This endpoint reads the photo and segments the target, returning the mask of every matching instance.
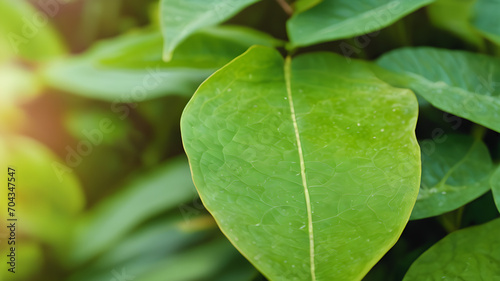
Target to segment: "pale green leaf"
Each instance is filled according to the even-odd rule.
[[[323,2],[304,12],[295,15],[287,22],[287,27],[292,46],[296,47],[309,45],[329,41],[348,38],[369,33],[390,25],[399,19],[423,6],[433,2],[433,0],[405,0],[397,1],[371,0],[362,2],[346,0],[324,0]]]
[[[377,63],[381,66],[393,72],[393,76],[398,77],[397,86],[409,88],[427,100],[437,108],[477,123],[494,130],[500,132],[500,59],[478,54],[461,51],[444,50],[426,47],[397,49],[382,56]]]
[[[360,280],[397,240],[408,219],[418,192],[420,169],[419,150],[414,134],[417,111],[417,101],[411,91],[393,88],[376,78],[362,62],[348,62],[341,56],[328,53],[309,54],[285,61],[277,51],[266,47],[254,47],[217,72],[202,84],[185,109],[181,121],[183,142],[191,165],[194,181],[204,203],[228,238],[269,280]]]
[[[436,26],[442,29],[446,30],[467,41],[477,46],[483,46],[483,40],[473,27],[471,21],[474,14],[474,5],[477,0],[437,0],[426,8],[427,9],[430,21]]]
[[[477,0],[477,1],[474,7],[475,15],[473,19],[473,24],[480,33],[490,40],[494,42],[498,45],[500,45],[500,25],[499,21],[500,1],[498,0]]]
[[[434,245],[424,253],[414,262],[402,281],[443,280],[457,280],[466,281],[489,280],[499,280],[500,272],[500,241],[497,234],[500,233],[500,219],[496,219],[485,224],[468,228],[454,232],[450,234]]]
[[[28,59],[37,60],[41,60],[51,58],[65,53],[66,49],[61,39],[50,23],[52,16],[52,10],[48,10],[50,14],[43,10],[37,10],[26,1],[10,0],[2,0],[0,3],[0,35],[0,61],[6,56],[20,56]]]
[[[496,170],[491,178],[490,182],[494,199],[498,210],[499,210],[500,213],[500,165]]]
[[[133,180],[125,186],[121,192],[102,202],[98,205],[81,220],[79,224],[73,252],[73,259],[77,262],[85,261],[109,247],[120,238],[142,222],[162,212],[176,207],[192,198],[195,193],[187,162],[184,158],[178,158],[167,163],[160,167]]]
[[[181,42],[197,31],[208,26],[212,26],[221,23],[230,18],[246,7],[260,0],[162,0],[160,4],[161,24],[164,40],[163,56],[166,61],[170,61],[175,50]]]
[[[490,180],[494,167],[488,149],[484,143],[469,136],[451,135],[447,135],[437,142],[430,139],[419,142],[422,149],[422,171],[421,186],[415,207],[412,212],[411,219],[420,219],[440,215],[458,208],[470,202],[485,193],[490,189]]]
[[[248,47],[254,44],[260,44],[272,46],[281,43],[268,35],[246,28],[234,26],[208,28],[193,35],[181,44],[179,50],[168,64],[161,60],[161,34],[156,31],[150,31],[144,30],[102,42],[83,55],[58,61],[49,65],[42,71],[42,75],[47,84],[55,88],[87,97],[114,102],[133,102],[149,100],[162,96],[171,95],[191,96],[201,82],[217,69],[245,51]]]

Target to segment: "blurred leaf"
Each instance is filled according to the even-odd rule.
[[[43,10],[37,10],[30,5],[28,1],[10,0],[2,0],[0,3],[0,34],[5,35],[0,37],[0,62],[3,56],[12,57],[17,55],[27,59],[36,60],[48,59],[65,53],[66,51],[61,39],[50,23],[50,18],[55,15],[46,14]]]
[[[482,47],[484,43],[482,39],[473,27],[471,23],[471,20],[473,16],[473,9],[474,5],[477,0],[437,0],[426,8],[427,9],[430,21],[436,26],[442,29],[446,30],[475,45]]]
[[[89,266],[82,269],[69,279],[72,281],[82,281],[86,280],[101,281],[109,281],[110,277],[110,272],[114,269],[126,268],[129,273],[137,276],[146,274],[157,267],[158,262],[167,258],[171,259],[190,246],[201,241],[214,233],[214,228],[205,228],[194,231],[183,231],[180,225],[184,218],[176,214],[173,216],[150,222],[123,239],[115,246],[105,253]]]
[[[168,281],[182,281],[205,280],[217,280],[216,276],[222,275],[224,267],[234,259],[240,259],[248,268],[253,269],[249,265],[226,239],[222,237],[209,243],[203,244],[191,250],[179,254],[174,257],[168,258],[162,261],[150,272],[140,277],[140,281],[163,281],[168,276]],[[233,281],[247,281],[252,276],[253,272],[249,275],[244,270],[241,272],[243,276],[239,276]]]
[[[399,19],[423,6],[433,2],[435,0],[409,0],[393,1],[389,2],[384,0],[368,0],[363,2],[346,0],[324,0],[323,2],[304,12],[295,15],[287,22],[287,28],[291,43],[293,47],[308,46],[313,44],[335,40],[348,38],[369,33],[390,25]]]
[[[469,136],[447,135],[446,140],[438,143],[432,140],[425,140],[419,143],[422,149],[422,175],[420,191],[410,219],[420,219],[440,215],[458,208],[470,202],[485,193],[490,189],[490,181],[494,168],[488,149],[484,143]]]
[[[500,45],[500,26],[499,22],[500,0],[477,0],[474,7],[475,17],[474,15],[473,23],[477,30],[487,38],[492,41],[499,45]]]
[[[16,168],[16,211],[22,222],[19,235],[24,235],[51,244],[56,248],[66,248],[69,236],[69,228],[77,215],[82,211],[85,199],[78,181],[72,173],[68,172],[69,168],[63,165],[51,151],[37,141],[23,137],[11,136],[3,136],[0,140],[0,151],[2,156],[0,163],[2,167],[10,166]],[[7,206],[7,196],[0,196],[0,206]],[[1,173],[0,178],[3,182],[7,182],[6,173]]]
[[[100,43],[83,55],[61,61],[48,65],[41,73],[50,86],[87,97],[114,102],[134,102],[148,100],[167,95],[181,95],[190,97],[201,82],[217,69],[245,51],[250,46],[254,44],[275,45],[279,42],[270,36],[248,28],[233,26],[208,28],[195,34],[181,44],[179,49],[169,63],[161,61],[161,36],[158,32],[144,30],[109,40]]]
[[[204,203],[228,238],[262,273],[272,280],[310,280],[316,274],[317,280],[360,280],[397,240],[409,217],[418,192],[420,169],[419,150],[414,134],[418,103],[410,91],[393,88],[373,76],[365,62],[347,62],[342,56],[329,53],[308,54],[284,61],[278,50],[264,47],[254,47],[217,72],[202,84],[185,109],[181,121],[183,142],[190,161],[194,180]]]
[[[37,96],[40,92],[40,85],[31,72],[15,64],[6,63],[4,64],[0,63],[0,85],[2,85],[0,92],[0,133],[4,128],[7,131],[13,131],[21,126],[25,117],[24,113],[20,110],[19,105]]]
[[[96,263],[100,266],[111,266],[135,258],[146,259],[152,262],[156,261],[162,257],[167,255],[172,254],[186,246],[207,237],[208,230],[214,231],[215,227],[215,223],[212,219],[214,229],[205,227],[196,231],[187,231],[183,230],[182,225],[184,217],[169,217],[163,221],[156,221],[145,226],[122,241],[100,258]]]
[[[192,34],[205,27],[216,25],[230,18],[246,7],[260,0],[167,0],[160,0],[161,25],[164,39],[163,57],[166,61],[170,61],[174,52],[180,43]]]
[[[325,0],[296,0],[293,5],[295,14],[303,12],[310,9],[324,1]]]
[[[83,108],[72,107],[67,113],[64,121],[66,129],[76,140],[90,140],[95,146],[108,145],[112,145],[116,148],[118,147],[118,143],[124,143],[124,139],[127,139],[129,132],[133,130],[131,124],[120,119],[120,116],[110,110],[109,108],[105,109],[97,107],[89,108],[88,106]],[[105,124],[109,124],[109,126],[102,126]],[[103,130],[105,128],[108,130]]]
[[[176,207],[193,197],[196,193],[191,179],[189,167],[185,158],[181,157],[170,161],[150,172],[141,175],[126,185],[121,192],[102,202],[97,206],[80,221],[77,231],[72,255],[75,262],[83,262],[112,246],[115,242],[140,224],[156,215]]]
[[[410,88],[430,102],[435,107],[500,132],[500,86],[500,59],[478,54],[461,51],[444,50],[426,47],[397,49],[384,55],[376,62],[381,66],[393,72],[393,76],[399,76],[399,86]]]
[[[499,165],[493,175],[490,180],[490,182],[492,189],[493,194],[496,206],[500,213],[500,165]]]
[[[6,257],[11,253],[7,249],[15,245],[8,245],[6,240],[0,239],[0,251],[2,254],[0,257],[0,261],[2,265],[2,270],[0,270],[0,280],[12,281],[23,280],[33,280],[38,272],[42,269],[44,262],[43,250],[40,244],[18,236],[16,238],[16,268],[15,275],[7,270],[11,266],[6,263],[10,262],[10,257]],[[18,231],[20,224],[18,224],[17,232]],[[3,229],[5,226],[1,225]],[[5,219],[0,216],[0,218]]]
[[[161,54],[159,50],[162,40],[160,35],[156,33],[141,41],[129,42],[132,40],[124,40],[116,45],[101,61],[105,65],[128,68],[139,68],[161,64],[171,67],[188,67],[217,69],[245,51],[249,47],[253,45],[276,46],[283,45],[282,41],[278,40],[267,34],[244,26],[225,25],[220,26],[204,28],[186,39],[180,45],[179,50],[173,55],[172,60],[166,63],[162,61]]]
[[[433,246],[418,258],[409,269],[403,281],[438,280],[462,280],[466,281],[487,280],[497,280],[500,275],[500,243],[498,237],[498,233],[500,233],[500,219],[496,219],[485,224],[468,228],[451,233]]]

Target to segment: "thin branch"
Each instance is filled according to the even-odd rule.
[[[276,0],[278,3],[280,5],[287,15],[291,16],[293,13],[293,9],[290,5],[286,0]]]

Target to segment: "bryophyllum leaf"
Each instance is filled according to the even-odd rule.
[[[253,47],[244,54],[217,72],[202,84],[185,109],[181,121],[182,138],[191,166],[194,182],[205,205],[229,240],[270,280],[360,280],[397,240],[408,219],[418,192],[420,172],[420,156],[414,133],[417,111],[417,100],[410,91],[391,87],[374,76],[364,62],[347,62],[342,56],[328,53],[315,53],[284,60],[277,51],[266,47]]]

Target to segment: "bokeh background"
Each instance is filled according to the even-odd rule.
[[[183,108],[199,84],[215,70],[246,50],[252,43],[235,39],[230,26],[208,29],[187,40],[171,63],[162,63],[162,38],[158,24],[159,10],[157,0],[0,0],[0,182],[7,187],[7,166],[16,168],[16,252],[17,256],[16,275],[7,271],[7,202],[6,191],[0,193],[0,280],[59,281],[191,281],[200,280],[235,281],[266,280],[227,241],[201,203],[194,188],[180,138],[179,121]],[[420,45],[465,49],[470,47],[456,36],[430,26],[425,10],[420,10],[384,30],[370,42],[370,47],[355,56],[372,59],[384,52],[407,44]],[[442,223],[433,218],[410,222],[401,239],[365,279],[370,280],[400,280],[412,262],[426,249],[447,234]],[[280,45],[279,39],[285,39],[285,23],[287,16],[275,1],[262,1],[231,19],[229,23],[249,26],[267,32],[278,39],[262,40],[272,45]],[[498,216],[489,192],[466,207],[461,225],[479,224]],[[441,120],[442,112],[430,107],[419,121],[418,135],[426,138],[430,128],[439,126],[452,133],[450,125]],[[341,52],[338,41],[306,48],[302,51],[325,50]],[[469,132],[472,126],[464,120],[460,131]],[[494,156],[498,160],[500,148],[491,145]],[[496,134],[489,143],[499,143]],[[411,38],[400,31],[403,26]]]

